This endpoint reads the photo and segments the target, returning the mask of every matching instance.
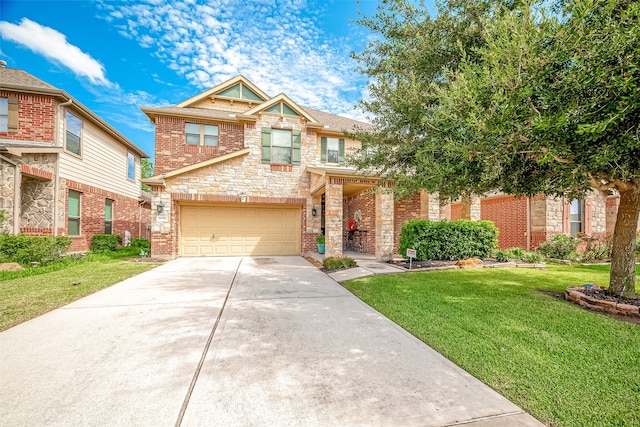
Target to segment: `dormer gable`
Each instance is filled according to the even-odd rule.
[[[187,108],[192,107],[201,107],[203,103],[214,102],[217,100],[223,100],[231,103],[236,102],[247,104],[248,109],[257,104],[261,104],[271,98],[264,92],[245,77],[241,75],[237,76],[201,93],[194,96],[176,105],[175,107]]]
[[[280,116],[297,116],[305,119],[311,123],[318,123],[317,120],[307,113],[303,108],[299,106],[287,96],[284,94],[280,94],[245,112],[246,115],[265,114],[272,114]]]

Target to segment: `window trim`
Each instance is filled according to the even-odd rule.
[[[82,235],[82,193],[78,191],[69,189],[67,197],[67,232],[68,236],[74,237],[78,237]],[[71,194],[73,193],[77,194],[78,204],[78,216],[71,215],[69,203],[71,199]],[[77,220],[78,224],[78,234],[71,234],[69,225],[71,220]]]
[[[6,101],[6,114],[4,114],[0,112],[0,117],[6,117],[6,128],[1,128],[0,126],[0,132],[4,133],[8,133],[9,131],[9,99],[10,98],[2,96],[4,97],[0,97],[0,103],[5,103]]]
[[[136,155],[129,151],[127,151],[127,179],[130,181],[135,181],[136,175],[135,171],[136,169]],[[131,167],[132,169],[132,176],[131,178],[129,174]],[[131,164],[129,163],[132,162]]]
[[[572,199],[569,204],[569,235],[574,236],[578,233],[585,232],[586,225],[585,220],[585,201],[582,199]],[[579,224],[579,231],[573,232],[573,224]],[[577,202],[578,212],[574,214],[573,211],[574,206],[574,202]],[[579,215],[579,220],[573,220],[572,215]]]
[[[213,147],[219,147],[220,143],[220,129],[218,124],[197,123],[189,122],[185,121],[184,128],[184,141],[185,145],[190,146]],[[194,135],[196,134],[192,132],[187,132],[187,125],[192,125],[199,126],[199,144],[193,144],[187,143],[187,134]],[[205,144],[205,136],[215,136],[213,135],[207,135],[205,132],[206,126],[213,127],[217,130],[215,135],[216,139],[216,145],[211,145]]]
[[[113,234],[113,226],[114,218],[113,220],[114,206],[114,201],[113,199],[105,198],[105,212],[104,219],[105,225],[104,223],[105,230],[104,234]],[[107,219],[107,208],[108,204],[110,207],[110,211],[111,217]],[[107,224],[109,224],[109,228],[110,230],[111,231],[107,232]]]
[[[289,128],[284,129],[280,128],[263,127],[261,133],[262,162],[263,164],[280,165],[289,165],[296,166],[301,165],[301,132],[299,129]],[[272,135],[272,131],[286,131],[290,133],[291,137],[291,144],[290,149],[291,154],[289,163],[277,163],[273,162],[272,155],[273,140]],[[286,147],[281,147],[275,146],[278,148],[284,148]]]
[[[83,119],[68,110],[65,111],[64,134],[64,151],[70,154],[79,158],[82,158],[83,152],[83,133],[84,123]],[[75,153],[75,152],[68,149],[68,143],[67,145],[68,137],[67,135],[69,132],[74,133],[69,130],[68,123],[68,118],[69,114],[75,118],[80,121],[80,135],[78,135],[78,143],[79,147],[78,149],[79,153]]]

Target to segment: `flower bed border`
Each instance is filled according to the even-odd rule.
[[[566,289],[565,294],[565,299],[587,308],[598,311],[640,318],[640,307],[631,304],[617,303],[612,301],[596,299],[581,292],[582,286],[571,286]],[[601,289],[600,287],[594,286],[594,289]]]

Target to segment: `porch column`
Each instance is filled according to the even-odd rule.
[[[337,257],[342,256],[343,252],[343,188],[342,184],[326,184],[325,189],[325,256],[330,257]]]
[[[480,202],[480,198],[476,196],[463,195],[461,199],[461,219],[476,221],[481,219]]]
[[[375,235],[375,256],[378,261],[387,261],[392,260],[394,243],[394,198],[393,194],[387,194],[377,193],[375,196],[375,210],[376,214]]]
[[[421,212],[420,219],[426,219],[432,221],[437,221],[441,219],[440,211],[440,207],[438,193],[429,193],[425,190],[421,190],[420,196],[421,204]]]

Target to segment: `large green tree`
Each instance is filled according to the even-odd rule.
[[[438,3],[438,14],[431,18],[424,8],[398,0],[383,2],[376,15],[359,21],[380,36],[358,55],[362,71],[371,77],[370,98],[361,105],[373,115],[377,130],[356,135],[367,145],[367,156],[352,160],[359,167],[372,169],[396,182],[399,193],[411,193],[423,188],[449,198],[497,190],[516,195],[542,194],[580,198],[593,188],[602,192],[617,191],[621,196],[613,242],[610,293],[631,295],[635,293],[635,240],[640,204],[640,3],[620,0],[576,0],[559,3],[558,9],[547,13],[542,7],[545,2],[483,2],[452,0]]]

